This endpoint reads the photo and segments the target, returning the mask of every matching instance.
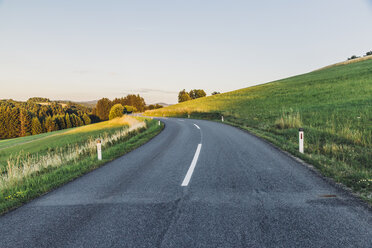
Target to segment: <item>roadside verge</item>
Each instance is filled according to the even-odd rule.
[[[103,151],[103,160],[97,160],[97,154],[91,149],[82,155],[75,158],[60,166],[56,167],[50,166],[37,171],[33,172],[28,176],[23,178],[22,180],[18,180],[16,184],[12,184],[8,187],[2,187],[0,194],[0,215],[5,213],[22,205],[33,199],[42,195],[93,170],[102,166],[108,162],[113,160],[141,146],[153,138],[162,131],[165,125],[158,125],[158,121],[145,119],[145,125],[137,129],[127,132],[114,142],[107,145]],[[56,160],[53,156],[51,160]],[[2,172],[3,176],[6,172]]]

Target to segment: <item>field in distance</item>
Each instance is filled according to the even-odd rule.
[[[162,109],[147,111],[145,115],[156,116],[162,116],[187,117],[189,113],[193,118],[220,120],[222,115],[227,123],[238,126],[266,139],[283,149],[315,165],[324,175],[332,178],[350,187],[367,201],[372,202],[372,62],[372,55],[362,59],[346,63],[342,63],[309,73],[222,94],[197,99],[170,106]],[[305,128],[305,155],[298,153],[298,127]]]

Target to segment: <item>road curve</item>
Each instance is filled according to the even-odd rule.
[[[207,121],[187,119],[162,119],[166,126],[163,132],[146,144],[128,154],[5,215],[0,218],[0,247],[188,247],[372,247],[372,213],[362,204],[343,191],[332,186],[299,163],[256,137],[228,125]],[[336,197],[322,197],[325,195],[336,195]]]

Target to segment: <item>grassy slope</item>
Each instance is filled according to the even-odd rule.
[[[372,82],[372,58],[363,61],[342,65],[333,66],[325,69],[261,85],[222,94],[194,100],[157,110],[147,111],[147,115],[162,116],[177,116],[186,117],[189,112],[195,118],[220,119],[220,115],[224,115],[226,122],[248,130],[270,141],[283,149],[312,163],[325,175],[345,184],[361,194],[366,199],[372,200]],[[298,133],[297,129],[300,125],[305,128],[305,155],[298,154]]]
[[[55,188],[104,164],[118,157],[123,155],[145,143],[159,133],[163,126],[158,126],[157,121],[147,121],[147,128],[135,132],[129,133],[127,137],[116,144],[103,149],[103,161],[96,160],[96,155],[90,156],[88,155],[78,160],[56,168],[48,168],[32,176],[27,178],[20,183],[7,189],[1,189],[0,194],[0,214],[4,213],[11,209],[20,205]],[[125,119],[116,119],[114,120],[71,129],[33,136],[2,141],[0,151],[0,171],[6,172],[7,166],[7,161],[10,157],[18,156],[22,158],[26,153],[43,155],[52,153],[57,150],[66,148],[66,146],[83,144],[89,140],[101,137],[107,134],[114,134],[116,131],[121,130],[131,124]]]
[[[112,133],[128,124],[121,119],[116,119],[114,120],[98,123],[80,127],[62,130],[53,132],[30,136],[4,140],[0,142],[0,169],[5,167],[10,156],[17,156],[20,154],[28,153],[32,154],[37,153],[40,155],[44,155],[50,150],[56,149],[62,147],[62,148],[69,144],[80,144],[86,142],[90,138],[98,138],[103,132]]]

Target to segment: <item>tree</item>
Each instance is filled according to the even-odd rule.
[[[52,118],[53,126],[53,130],[51,131],[61,130],[62,128],[62,122],[61,124],[58,116],[53,116]]]
[[[189,93],[186,92],[184,88],[183,90],[179,92],[178,97],[178,101],[179,103],[184,102],[190,100],[191,100],[191,98],[189,94]]]
[[[89,117],[91,121],[91,123],[97,123],[101,121],[98,116],[94,115],[95,114],[90,114]]]
[[[53,122],[51,117],[49,116],[45,119],[44,128],[46,131],[47,132],[51,132],[53,128],[53,124],[52,124]]]
[[[102,120],[108,120],[109,118],[109,113],[111,109],[112,105],[112,102],[107,98],[103,98],[99,100],[96,105],[96,115]]]
[[[42,126],[38,118],[36,117],[35,116],[32,120],[31,127],[31,131],[32,135],[39,134],[43,132]]]
[[[21,128],[19,117],[19,108],[17,108],[12,105],[13,106],[7,106],[0,108],[0,138],[3,139],[18,137],[20,132],[20,126]]]
[[[147,108],[147,110],[151,110],[156,109],[163,108],[163,106],[159,104],[154,104],[156,105],[150,104]]]
[[[53,117],[51,121],[50,127],[48,128],[50,128],[50,132],[55,131],[57,131],[59,128],[57,123],[56,118]]]
[[[77,127],[82,125],[82,120],[75,114],[71,114],[71,123],[73,127]]]
[[[8,113],[7,120],[7,130],[8,138],[18,137],[20,132],[21,126],[21,124],[19,118],[19,108],[11,108]]]
[[[78,126],[83,126],[84,125],[84,121],[83,120],[80,116],[76,115],[76,119],[77,119]]]
[[[70,120],[70,115],[67,113],[66,112],[65,118],[66,128],[71,128],[72,127],[71,118]]]
[[[370,52],[367,52],[365,56],[369,56],[372,55],[372,51],[368,51]]]
[[[212,92],[212,95],[216,95],[221,93],[219,92],[216,91]]]
[[[148,110],[152,110],[155,109],[155,105],[150,104],[147,108]]]
[[[132,112],[138,112],[136,111],[142,112],[145,110],[146,106],[146,104],[143,98],[139,95],[130,94],[125,97],[119,98],[115,98],[112,103],[115,104],[120,104],[124,106],[126,105],[134,107],[136,110]]]
[[[66,125],[64,116],[63,115],[59,115],[58,117],[57,115],[57,118],[59,129],[66,129]]]
[[[0,107],[0,139],[4,139],[6,136],[6,108],[4,107]]]
[[[82,118],[84,122],[85,125],[91,124],[91,120],[87,114],[85,112]]]
[[[120,104],[115,104],[111,109],[109,114],[109,118],[110,120],[115,118],[120,117],[123,115],[124,111],[124,107]]]
[[[20,108],[20,113],[19,117],[20,121],[20,131],[19,136],[23,137],[26,136],[31,135],[31,122],[32,120],[30,115],[26,109],[22,108],[21,110]]]
[[[361,58],[355,55],[353,55],[349,58],[348,59],[348,60],[352,60],[354,59]]]
[[[189,97],[190,95],[191,99],[196,99],[201,97],[205,97],[206,95],[205,91],[201,89],[193,89],[195,90],[191,90],[189,93]]]

